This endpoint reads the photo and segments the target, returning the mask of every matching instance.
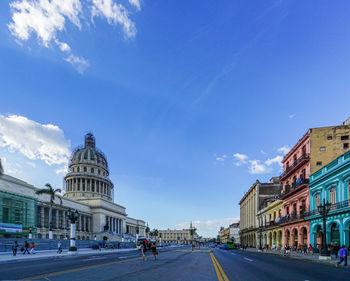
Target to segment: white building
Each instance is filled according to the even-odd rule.
[[[145,236],[145,221],[131,218],[126,214],[126,208],[113,202],[114,185],[109,178],[108,162],[104,154],[95,147],[95,140],[92,134],[88,133],[85,137],[85,142],[84,146],[78,148],[73,152],[69,165],[69,173],[65,176],[66,187],[64,196],[62,198],[62,205],[60,205],[60,200],[56,199],[54,203],[52,215],[53,221],[53,232],[54,238],[60,239],[69,238],[69,223],[67,215],[67,209],[78,210],[80,215],[76,225],[78,239],[102,239],[105,235],[109,240],[116,241],[122,241],[126,239],[135,239],[136,233],[141,236]],[[7,194],[18,195],[18,203],[21,207],[13,206],[6,211],[6,219],[0,211],[0,222],[15,223],[21,222],[24,226],[27,219],[24,207],[19,196],[24,196],[29,198],[33,198],[35,213],[35,223],[31,227],[34,237],[41,238],[49,238],[49,205],[50,199],[49,195],[36,195],[38,188],[18,179],[4,174],[0,176],[0,200],[10,200],[5,198]],[[24,232],[29,229],[23,229]]]

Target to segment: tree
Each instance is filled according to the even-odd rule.
[[[53,239],[52,226],[52,209],[56,196],[60,201],[60,205],[62,205],[62,198],[56,194],[61,192],[61,189],[54,189],[48,182],[45,186],[46,188],[36,191],[36,194],[39,195],[46,194],[50,196],[50,201],[49,220],[49,239]]]
[[[149,232],[150,234],[150,229],[147,223],[147,226],[145,230],[146,234],[146,237],[148,237]]]

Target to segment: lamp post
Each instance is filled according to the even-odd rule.
[[[327,215],[330,210],[331,206],[332,205],[324,200],[326,199],[323,199],[323,204],[318,206],[318,212],[321,214],[323,221],[322,245],[321,254],[319,257],[321,259],[330,259],[330,253],[327,249],[327,243],[326,224],[326,219]]]
[[[259,233],[259,250],[257,250],[261,252],[262,250],[262,233],[263,229],[261,225],[258,229]]]
[[[136,229],[136,243],[138,241],[139,235],[139,227],[137,224]]]
[[[70,245],[68,253],[71,254],[76,254],[77,250],[76,243],[76,220],[78,219],[79,215],[78,211],[76,209],[74,212],[69,209],[68,208],[67,214],[69,219],[71,223],[70,241]]]

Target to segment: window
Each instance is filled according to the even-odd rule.
[[[320,205],[321,201],[321,197],[319,192],[318,194],[315,195],[315,204],[316,208]]]
[[[94,168],[91,168],[91,173],[94,173]]]
[[[341,136],[341,140],[349,140],[349,135],[344,135],[346,136]]]
[[[349,147],[349,143],[343,143],[343,147],[344,149],[348,149]]]
[[[84,167],[84,172],[87,172],[87,167]]]
[[[98,168],[98,175],[100,175],[100,170]]]
[[[324,147],[320,147],[320,151],[325,151],[327,149]]]
[[[322,161],[317,161],[316,164],[316,166],[322,166]]]
[[[330,134],[328,137],[327,135],[327,140],[332,140],[332,136]]]
[[[77,172],[80,172],[80,168],[78,166],[77,168]]]
[[[332,187],[329,191],[329,200],[331,204],[335,204],[336,202],[336,187]]]

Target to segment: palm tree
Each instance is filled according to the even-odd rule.
[[[46,194],[50,196],[50,201],[49,220],[49,239],[53,239],[52,226],[52,209],[56,196],[60,201],[60,205],[62,205],[62,198],[56,194],[61,192],[61,189],[55,189],[48,183],[44,185],[46,188],[36,191],[36,194],[39,195]]]

